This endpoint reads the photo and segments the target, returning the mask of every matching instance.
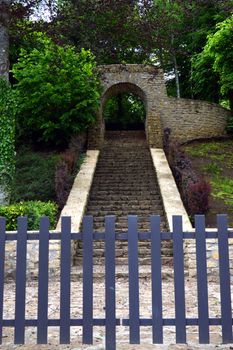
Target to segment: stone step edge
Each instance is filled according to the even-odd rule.
[[[163,204],[166,217],[168,222],[169,229],[172,233],[173,229],[172,217],[175,215],[181,215],[183,220],[183,230],[189,232],[193,231],[193,228],[187,213],[185,209],[173,176],[163,149],[154,148],[150,148],[151,155],[155,170]]]

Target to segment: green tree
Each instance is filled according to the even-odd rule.
[[[138,1],[134,0],[103,1],[95,0],[68,0],[61,3],[57,16],[48,28],[49,34],[55,37],[57,41],[63,42],[67,41],[79,49],[83,48],[90,49],[95,54],[98,64],[125,63],[141,63],[145,57],[145,52],[141,45],[141,34],[139,24],[140,18]]]
[[[195,84],[194,86],[197,93],[211,100],[213,96],[210,93],[210,81],[216,79],[217,83],[211,85],[211,88],[215,87],[219,96],[222,96],[222,98],[229,99],[231,108],[233,110],[233,15],[224,21],[218,24],[217,24],[215,33],[209,35],[207,42],[202,52],[193,58],[193,80]]]
[[[89,51],[83,49],[77,54],[74,47],[68,46],[62,47],[56,44],[42,33],[36,33],[37,47],[30,51],[22,50],[18,62],[13,67],[13,75],[17,82],[15,88],[17,95],[18,106],[17,115],[17,122],[22,135],[30,138],[36,141],[50,142],[58,144],[63,144],[67,142],[71,134],[83,131],[91,125],[95,120],[95,112],[97,108],[100,95],[100,86],[99,81],[94,71],[96,67],[93,54]]]

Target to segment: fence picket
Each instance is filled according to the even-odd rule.
[[[210,339],[209,334],[209,317],[208,302],[207,271],[206,248],[206,240],[205,221],[205,217],[201,215],[197,215],[195,218],[196,245],[196,252],[197,274],[197,278],[198,300],[198,307],[199,329],[199,344],[205,344],[209,343]]]
[[[105,292],[106,314],[106,349],[111,350],[116,350],[116,303],[115,270],[115,216],[109,216],[105,218]]]
[[[37,335],[37,344],[47,344],[48,330],[48,282],[49,284],[48,275],[48,265],[49,243],[49,220],[47,217],[43,217],[40,222],[39,247],[39,265],[38,288],[38,312]]]
[[[4,279],[5,251],[5,242],[6,226],[6,222],[4,218],[0,218],[0,344],[2,344],[2,337],[3,317],[3,306],[4,288]]]
[[[61,227],[61,277],[60,284],[61,282],[60,289],[60,344],[70,344],[70,284],[71,262],[71,217],[63,217]]]
[[[17,244],[17,248],[16,271],[16,287],[15,298],[16,296],[15,303],[15,329],[14,340],[15,344],[24,344],[25,336],[25,305],[26,283],[26,261],[27,255],[26,257],[27,249],[27,217],[18,217]]]
[[[222,337],[223,343],[231,343],[233,339],[232,336],[232,319],[231,296],[230,274],[229,263],[229,259],[228,236],[228,230],[227,215],[217,215],[218,238],[219,258],[219,267],[220,283],[221,305],[222,329]]]
[[[161,221],[159,216],[151,216],[150,220],[151,224],[151,267],[152,289],[152,321],[153,343],[162,344],[163,342],[163,330],[162,307],[162,279],[161,248],[161,242],[160,221]]]
[[[140,330],[139,307],[139,282],[138,259],[138,239],[137,220],[137,216],[131,215],[128,218],[128,252],[129,274],[129,322],[130,340],[130,344],[140,344]]]
[[[85,216],[83,222],[83,344],[93,344],[93,216]]]
[[[183,244],[183,238],[182,217],[180,216],[173,216],[173,238],[174,268],[174,275],[175,297],[175,306],[176,328],[176,343],[186,343],[186,326],[185,307],[185,303],[184,280],[184,267]]]

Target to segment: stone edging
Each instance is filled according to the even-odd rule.
[[[170,168],[167,161],[166,156],[163,150],[155,148],[151,148],[150,150],[154,167],[156,172],[164,207],[165,212],[169,227],[170,231],[173,231],[172,218],[173,215],[181,215],[183,218],[183,230],[189,232],[193,230],[193,228],[183,204],[173,176]]]
[[[98,150],[87,150],[86,157],[84,161],[78,174],[75,179],[70,193],[67,202],[62,211],[57,225],[56,230],[61,230],[61,216],[71,216],[71,228],[72,232],[79,232],[80,229],[88,198],[94,175],[100,151]]]

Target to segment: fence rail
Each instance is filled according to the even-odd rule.
[[[128,232],[115,232],[115,216],[109,216],[105,217],[105,232],[99,233],[93,232],[93,217],[89,216],[84,217],[82,233],[71,233],[71,220],[68,216],[62,218],[61,233],[49,233],[49,220],[45,217],[41,219],[39,234],[27,232],[27,218],[18,218],[18,229],[16,234],[6,232],[5,219],[0,218],[0,343],[2,343],[3,327],[14,327],[14,344],[25,344],[25,326],[37,327],[37,344],[48,344],[48,326],[60,326],[60,344],[66,344],[70,343],[70,326],[83,326],[83,344],[93,344],[93,326],[105,326],[106,350],[116,350],[116,326],[129,326],[130,344],[140,344],[140,326],[151,326],[153,343],[161,344],[164,340],[163,331],[164,326],[174,326],[176,331],[176,343],[186,343],[186,326],[198,326],[199,332],[199,342],[204,344],[210,342],[210,326],[217,325],[221,326],[223,343],[232,343],[232,317],[229,254],[228,240],[233,237],[233,232],[227,228],[227,215],[217,215],[217,230],[209,232],[205,227],[205,217],[200,215],[195,217],[195,232],[183,232],[181,216],[173,216],[173,232],[160,232],[160,216],[150,216],[151,228],[150,232],[138,232],[137,223],[137,216],[128,216]],[[115,242],[124,240],[128,242],[129,318],[123,320],[116,317],[116,285]],[[186,318],[185,299],[184,257],[183,244],[185,239],[193,239],[196,243],[198,318]],[[30,239],[39,241],[38,303],[38,310],[37,319],[25,319],[26,278],[27,258],[27,243]],[[151,273],[152,285],[151,318],[140,318],[139,285],[138,243],[143,240],[151,240]],[[209,318],[207,267],[206,239],[218,239],[221,317],[217,318]],[[70,307],[71,295],[71,240],[83,240],[83,311],[82,318],[71,319]],[[175,311],[175,318],[163,318],[162,281],[162,259],[161,250],[162,240],[173,240]],[[5,241],[17,241],[16,274],[15,319],[3,319],[4,293],[4,275]],[[59,240],[61,244],[60,275],[60,319],[49,319],[48,314],[49,256],[49,240]],[[105,318],[93,318],[93,262],[94,242],[100,240],[105,241]]]

